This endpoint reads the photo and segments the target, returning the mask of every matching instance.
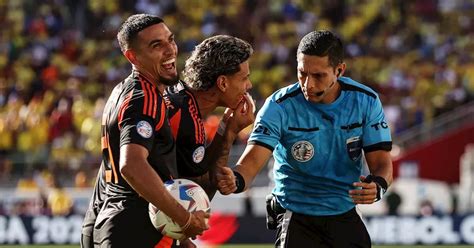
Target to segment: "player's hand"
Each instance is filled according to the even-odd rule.
[[[183,232],[187,237],[191,237],[193,238],[197,236],[198,235],[202,235],[204,231],[209,229],[209,228],[207,224],[207,220],[210,216],[210,213],[199,210],[200,211],[191,212],[192,217],[191,218],[191,222],[188,228],[186,228]]]
[[[223,116],[223,120],[226,124],[227,129],[237,135],[241,130],[245,128],[251,124],[255,122],[255,116],[254,114],[256,109],[254,101],[249,93],[246,93],[241,101],[235,110],[232,110],[229,108],[226,109]]]
[[[227,195],[232,193],[236,191],[237,189],[235,176],[231,168],[227,167],[218,167],[216,176],[217,182],[217,188],[222,195]]]
[[[358,187],[358,189],[351,190],[350,189],[349,194],[355,204],[371,204],[375,202],[377,194],[377,186],[375,182],[367,183],[361,181],[365,180],[365,176],[360,176],[360,182],[355,182],[354,181],[353,186]]]
[[[187,239],[186,239],[182,241],[180,241],[179,247],[190,248],[197,248],[197,247],[189,238]]]

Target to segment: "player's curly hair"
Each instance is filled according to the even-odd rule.
[[[344,50],[342,42],[336,35],[329,31],[325,30],[319,31],[314,31],[307,34],[302,38],[300,42],[297,50],[297,54],[302,53],[306,55],[313,55],[323,57],[328,56],[330,65],[335,68],[339,64],[343,62],[344,56]]]
[[[218,35],[209,38],[200,43],[195,49],[185,63],[185,68],[183,72],[184,80],[187,86],[194,90],[203,91],[207,90],[213,87],[220,75],[231,75],[237,73],[240,69],[239,65],[244,62],[247,61],[253,52],[252,46],[247,42],[241,39],[232,36],[224,35]]]
[[[117,35],[117,39],[120,46],[122,52],[124,52],[132,47],[133,47],[134,43],[139,32],[150,26],[164,22],[160,17],[152,15],[146,14],[136,14],[129,17],[121,26],[119,31]]]

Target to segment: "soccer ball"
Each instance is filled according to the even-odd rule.
[[[164,183],[166,188],[175,199],[189,212],[201,210],[208,212],[210,211],[210,202],[206,193],[199,185],[192,181],[185,179],[176,179],[172,180],[169,180]],[[149,216],[154,227],[164,235],[179,240],[185,238],[180,226],[164,213],[150,203],[149,206]]]

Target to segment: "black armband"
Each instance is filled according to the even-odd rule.
[[[388,184],[386,180],[383,177],[379,176],[375,176],[371,174],[369,174],[365,179],[363,182],[368,183],[374,182],[377,186],[377,191],[376,202],[382,199],[383,195],[384,195],[388,188]]]
[[[245,188],[245,180],[242,175],[238,172],[234,170],[233,171],[233,172],[236,178],[235,180],[237,188],[235,192],[234,192],[235,194],[243,192]]]

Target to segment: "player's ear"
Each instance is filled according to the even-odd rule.
[[[131,64],[136,65],[138,64],[138,61],[136,55],[134,51],[130,49],[129,49],[124,52],[124,55]]]
[[[225,92],[228,86],[227,79],[225,75],[221,75],[217,77],[216,84],[217,88],[223,92]]]

